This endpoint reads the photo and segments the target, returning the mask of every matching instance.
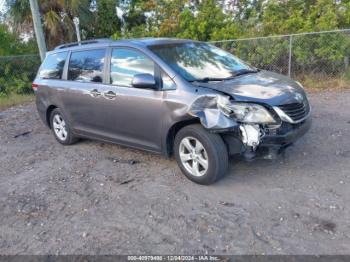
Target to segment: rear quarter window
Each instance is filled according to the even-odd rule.
[[[61,79],[64,66],[67,56],[68,52],[61,52],[59,53],[51,54],[46,57],[42,65],[41,66],[38,74],[39,78],[48,79]]]

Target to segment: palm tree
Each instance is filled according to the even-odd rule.
[[[67,42],[76,41],[74,29],[73,19],[75,16],[79,17],[82,30],[91,30],[91,25],[93,22],[93,13],[91,10],[92,0],[38,0],[39,7],[44,27],[45,36],[48,48],[50,49],[60,44]],[[6,0],[9,7],[8,19],[12,24],[13,28],[19,33],[23,33],[27,34],[32,32],[32,20],[29,2],[28,0]]]

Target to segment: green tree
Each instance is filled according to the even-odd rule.
[[[120,31],[121,24],[120,20],[116,14],[116,8],[118,4],[118,1],[114,0],[98,0],[97,3],[97,11],[95,15],[96,19],[96,24],[95,33],[94,37],[98,38],[99,37],[109,37],[113,35],[116,31]]]
[[[18,43],[19,43],[18,39],[16,39],[15,35],[11,34],[8,30],[8,29],[5,24],[0,24],[0,56],[8,55],[12,54],[16,54],[19,50],[19,48]]]
[[[193,11],[189,8],[185,8],[184,11],[180,14],[179,31],[176,36],[183,38],[189,38],[203,41],[207,41],[213,38],[211,37],[217,34],[214,32],[216,32],[227,26],[227,20],[223,11],[222,4],[224,3],[221,1],[207,0],[203,0],[197,5]]]
[[[93,22],[93,15],[90,9],[92,0],[58,0],[54,1],[46,0],[39,0],[39,7],[43,22],[46,41],[49,49],[61,43],[75,41],[76,39],[74,28],[73,19],[75,16],[79,16],[82,32],[90,29]],[[9,7],[8,18],[17,32],[29,34],[32,30],[32,21],[29,3],[29,0],[6,0]]]
[[[32,53],[36,53],[37,51],[36,43],[35,42],[31,40],[27,42],[23,42],[18,36],[18,34],[16,34],[10,31],[7,25],[3,24],[0,23],[0,56],[12,55],[16,55]]]
[[[33,41],[25,42],[21,41],[17,34],[10,31],[6,25],[0,23],[0,96],[15,92],[16,93],[26,93],[31,91],[30,81],[33,80],[40,62],[37,56],[27,56],[24,58],[18,55],[22,54],[35,53],[37,52],[36,45]]]

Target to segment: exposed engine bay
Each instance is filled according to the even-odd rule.
[[[241,134],[242,136],[242,140],[243,144],[249,147],[252,147],[253,150],[255,150],[259,144],[264,133],[263,130],[260,129],[259,125],[241,124],[240,127]]]

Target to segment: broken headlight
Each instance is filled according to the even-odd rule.
[[[275,124],[276,121],[266,108],[261,105],[257,104],[250,103],[232,102],[225,98],[220,98],[217,103],[218,107],[225,115],[233,118],[242,123],[259,124]]]

